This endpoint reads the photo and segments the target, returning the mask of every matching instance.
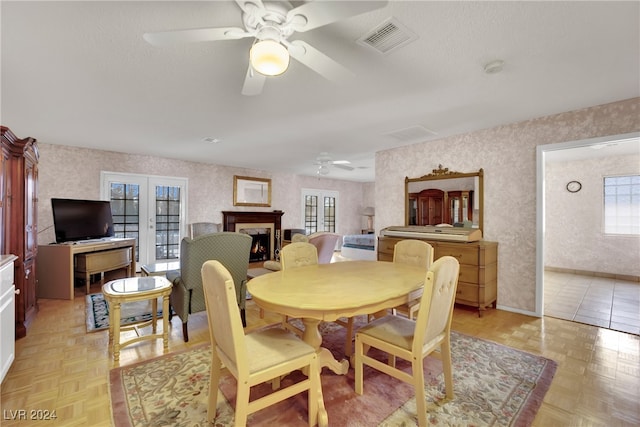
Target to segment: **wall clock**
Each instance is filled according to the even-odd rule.
[[[580,182],[578,181],[571,181],[567,183],[566,187],[567,191],[572,192],[570,193],[575,193],[581,190],[582,186]]]

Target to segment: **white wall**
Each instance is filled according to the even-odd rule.
[[[628,100],[540,118],[379,152],[376,156],[376,228],[404,224],[404,177],[420,177],[441,165],[453,171],[469,172],[484,168],[484,239],[499,242],[498,281],[498,305],[518,311],[534,313],[536,306],[536,146],[578,140],[601,136],[622,134],[640,131],[640,97]]]
[[[210,221],[222,222],[222,211],[268,211],[276,209],[284,211],[282,222],[283,228],[301,228],[301,188],[308,188],[339,191],[338,234],[357,234],[362,227],[363,189],[365,184],[345,181],[228,167],[224,166],[182,161],[150,156],[134,155],[50,144],[39,140],[40,161],[39,165],[38,244],[46,244],[54,241],[53,222],[50,199],[55,197],[62,198],[95,199],[100,198],[100,171],[104,171],[165,176],[184,177],[188,179],[188,222]],[[270,208],[243,207],[233,206],[233,175],[272,178],[272,203]]]
[[[584,271],[635,276],[640,276],[640,236],[624,236],[604,235],[603,230],[603,180],[604,176],[640,174],[640,155],[574,161],[546,163],[545,168],[545,267],[552,267]],[[582,182],[582,189],[576,193],[571,193],[566,190],[566,183],[573,180]]]

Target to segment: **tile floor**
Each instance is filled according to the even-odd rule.
[[[545,271],[544,287],[544,315],[553,317],[640,335],[640,283],[606,278],[549,271]]]

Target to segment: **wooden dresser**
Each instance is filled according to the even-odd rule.
[[[460,273],[457,291],[456,303],[477,307],[481,316],[482,311],[496,302],[497,296],[497,279],[498,263],[497,242],[484,241],[468,242],[457,242],[439,241],[427,239],[418,239],[428,242],[434,249],[434,260],[447,255],[455,257],[460,263]],[[380,236],[378,240],[378,261],[393,261],[394,246],[397,242],[407,238]]]

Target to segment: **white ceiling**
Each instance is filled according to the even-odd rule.
[[[328,178],[373,182],[375,151],[640,96],[640,2],[466,2],[392,1],[381,9],[293,36],[289,40],[302,39],[353,71],[357,77],[341,84],[332,83],[294,60],[286,74],[268,78],[262,94],[251,98],[240,94],[248,63],[249,39],[196,43],[160,48],[147,44],[142,33],[187,28],[242,26],[239,7],[232,1],[55,2],[1,1],[1,121],[19,136],[32,136],[45,143],[85,147],[298,174],[316,175],[315,157],[328,151],[334,160],[349,160],[356,169],[351,172],[332,167]],[[389,17],[393,17],[419,36],[418,40],[386,56],[354,42]],[[393,139],[387,133],[419,125],[435,134],[408,141]],[[484,74],[483,65],[497,58],[506,61],[502,73]],[[208,136],[222,140],[215,145],[201,141]]]

